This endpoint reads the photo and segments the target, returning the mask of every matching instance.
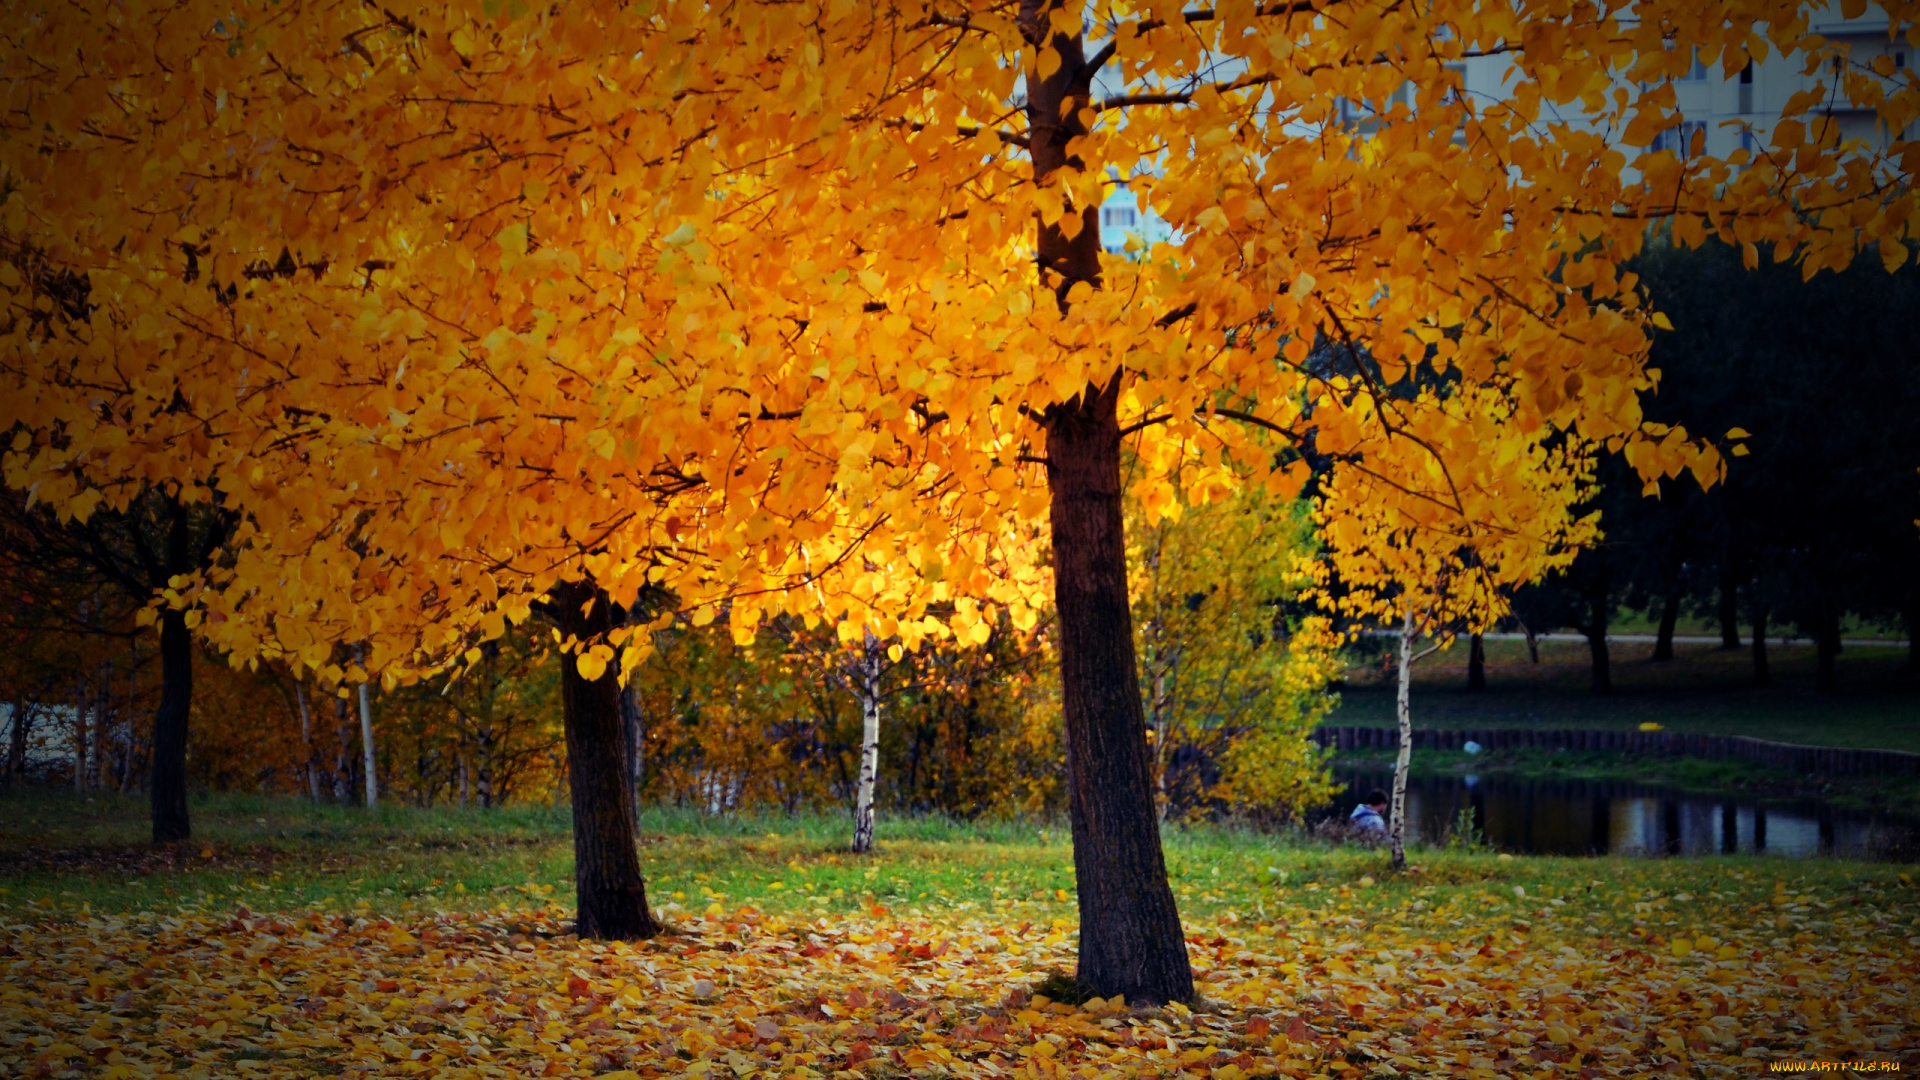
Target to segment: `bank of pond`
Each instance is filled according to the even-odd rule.
[[[1481,844],[1512,854],[1664,856],[1674,855],[1755,854],[1802,858],[1816,856],[1905,861],[1920,859],[1920,813],[1841,806],[1829,799],[1710,795],[1616,781],[1526,778],[1507,775],[1414,775],[1409,778],[1407,793],[1408,841],[1432,844]],[[1335,802],[1310,818],[1310,825],[1343,818],[1370,789],[1391,790],[1391,770],[1336,768],[1336,777],[1348,786]]]

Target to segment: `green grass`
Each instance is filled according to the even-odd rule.
[[[536,807],[490,812],[388,807],[374,814],[283,799],[215,795],[195,803],[196,840],[177,867],[141,867],[144,807],[130,798],[13,791],[0,796],[0,906],[39,919],[56,912],[268,911],[302,909],[405,916],[434,911],[561,911],[571,906],[571,853],[565,815]],[[714,817],[657,810],[647,816],[641,855],[653,902],[669,919],[747,906],[788,915],[827,916],[882,907],[901,915],[963,914],[1019,924],[1070,926],[1074,916],[1071,849],[1063,829],[1040,823],[881,818],[876,853],[856,857],[844,851],[848,822],[836,815]],[[1713,895],[1723,904],[1761,904],[1781,886],[1836,902],[1865,890],[1914,899],[1902,867],[1841,861],[1738,857],[1660,860],[1511,857],[1466,851],[1416,850],[1411,875],[1389,875],[1384,852],[1219,827],[1169,828],[1165,834],[1169,868],[1184,917],[1210,923],[1330,916],[1399,918],[1423,911],[1467,912],[1519,884],[1532,897],[1584,898],[1601,882],[1626,882],[1657,895]],[[1632,909],[1596,900],[1569,913],[1568,933],[1633,922]]]
[[[1530,664],[1523,641],[1488,641],[1488,690],[1476,694],[1465,691],[1466,647],[1463,641],[1417,665],[1412,706],[1416,728],[1514,727],[1620,729],[1655,721],[1674,731],[1737,735],[1801,744],[1920,751],[1920,676],[1906,669],[1906,648],[1849,646],[1838,660],[1839,692],[1825,695],[1814,690],[1814,656],[1811,646],[1775,646],[1770,651],[1774,686],[1753,687],[1748,652],[1722,651],[1714,644],[1678,644],[1674,662],[1651,663],[1651,643],[1613,643],[1613,695],[1592,694],[1587,648],[1580,640],[1543,642],[1540,664]],[[1394,723],[1393,679],[1376,662],[1350,670],[1340,703],[1327,724],[1383,726]]]

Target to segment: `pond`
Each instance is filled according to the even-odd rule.
[[[1407,793],[1410,842],[1445,843],[1462,810],[1472,808],[1474,822],[1494,849],[1515,854],[1584,855],[1674,855],[1749,854],[1913,859],[1920,846],[1920,817],[1838,807],[1821,800],[1767,800],[1756,798],[1719,798],[1627,783],[1469,776],[1411,776]],[[1391,791],[1391,771],[1335,770],[1336,778],[1349,785],[1331,807],[1310,818],[1312,822],[1345,816],[1372,787]]]

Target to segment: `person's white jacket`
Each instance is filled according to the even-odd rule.
[[[1363,831],[1376,831],[1384,834],[1387,830],[1387,823],[1380,813],[1371,806],[1363,803],[1355,807],[1349,818],[1351,828]]]

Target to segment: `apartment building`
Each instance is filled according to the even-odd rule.
[[[1724,158],[1740,148],[1759,154],[1769,143],[1774,122],[1792,95],[1819,87],[1828,104],[1813,115],[1837,123],[1841,140],[1862,140],[1879,147],[1898,134],[1885,131],[1871,108],[1854,108],[1840,89],[1840,80],[1850,71],[1891,85],[1906,78],[1909,64],[1920,63],[1920,50],[1889,38],[1886,14],[1875,7],[1854,20],[1842,17],[1837,3],[1814,6],[1810,30],[1845,48],[1845,59],[1835,58],[1809,74],[1803,56],[1783,57],[1776,54],[1729,75],[1721,66],[1696,61],[1674,85],[1680,121],[1658,135],[1650,149],[1690,153],[1697,133],[1707,154]],[[1101,243],[1108,251],[1120,253],[1131,235],[1149,245],[1177,238],[1172,228],[1149,209],[1140,208],[1132,191],[1116,184],[1100,211]],[[1455,67],[1468,98],[1489,104],[1504,99],[1509,89],[1510,61],[1503,56],[1471,59]],[[1342,102],[1340,120],[1364,132],[1373,124],[1373,111],[1362,104]],[[1400,101],[1412,105],[1411,86],[1400,91]],[[1583,119],[1577,114],[1561,114],[1557,119],[1578,123]]]

